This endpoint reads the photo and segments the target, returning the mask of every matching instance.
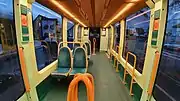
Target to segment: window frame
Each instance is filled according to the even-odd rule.
[[[113,40],[112,46],[112,50],[118,54],[119,54],[119,48],[118,47],[120,46],[121,36],[121,22],[120,21],[116,22],[113,26],[113,30],[115,30],[113,32],[115,33],[111,33],[111,36],[113,36],[112,39],[113,37],[112,41]],[[115,37],[116,35],[115,31],[116,33],[116,29],[118,29],[118,27],[119,25],[119,41],[118,46],[117,48],[116,43],[117,37]],[[116,24],[120,24],[117,26],[116,25]],[[112,30],[112,29],[111,28],[111,30]],[[118,32],[118,31],[117,31],[117,32]]]
[[[34,41],[36,40],[44,42],[45,45],[46,43],[47,47],[46,46],[42,44],[41,46],[43,46],[43,50],[46,49],[48,50],[45,50],[49,53],[50,52],[49,48],[46,48],[50,46],[49,45],[45,40],[46,39],[42,40],[41,37],[39,37],[39,39],[35,39],[35,38],[34,34],[37,34],[35,33],[34,32],[34,27],[34,23],[33,23],[35,19],[38,19],[36,18],[40,15],[41,17],[45,17],[42,20],[56,21],[56,27],[55,25],[56,30],[55,39],[56,43],[58,43],[58,44],[63,41],[63,36],[64,38],[63,31],[63,18],[64,16],[60,14],[57,12],[56,12],[48,7],[47,7],[36,1],[32,3],[31,5],[32,5],[31,9],[33,9],[33,4],[34,3],[36,4],[34,4],[36,8],[38,6],[42,7],[43,8],[39,8],[37,9],[41,11],[39,13],[38,11],[38,16],[35,17],[33,14],[33,10],[32,11],[32,16],[31,14],[32,20],[33,35],[33,39]],[[38,72],[40,72],[44,69],[51,65],[51,64],[57,60],[57,59],[52,60],[54,61],[48,61],[48,64],[44,66],[39,70],[38,71],[39,66],[38,68],[38,63],[36,59],[35,62],[36,60],[36,64]],[[57,30],[57,26],[59,22],[61,22],[60,25],[61,27],[60,32],[61,32],[60,34]],[[44,13],[41,14],[41,12],[45,12],[44,11],[49,13],[50,15],[52,12],[53,16],[54,17],[50,17],[49,15],[44,15]],[[35,48],[34,54],[35,52],[35,58],[37,59],[36,51],[36,47],[34,44],[34,50]],[[40,28],[43,29],[42,22],[41,20],[41,24]],[[62,36],[62,37],[61,41],[60,38],[59,40],[60,36]],[[40,35],[41,36],[42,32],[41,31]],[[50,57],[48,53],[48,58]],[[46,11],[47,10],[49,11]]]
[[[151,15],[151,9],[147,6],[145,7],[144,7],[137,11],[127,16],[124,20],[124,27],[123,25],[124,29],[124,31],[123,35],[124,33],[123,37],[124,35],[123,39],[122,52],[121,57],[124,62],[126,62],[126,55],[126,53],[124,58],[123,54],[124,56],[125,46],[126,48],[125,44],[127,32],[127,18],[130,16],[132,16],[131,18],[132,18],[134,17],[132,15],[141,10],[142,9],[147,8],[148,7],[150,11],[150,15]],[[147,38],[148,36],[147,40],[147,44],[145,48],[146,48],[145,51],[144,57],[144,61],[142,69],[142,72],[138,71],[137,68],[137,63],[136,61],[135,74],[139,75],[139,76],[143,74],[143,72],[145,65],[145,60],[147,59],[146,54],[147,54],[148,42],[150,31],[149,32],[150,28],[150,26],[151,22],[150,24],[151,16],[150,17],[149,22],[148,26],[149,24],[149,28]],[[128,64],[128,68],[129,66],[132,70],[134,68],[133,65],[132,66],[130,62],[127,62]],[[148,10],[144,11],[145,12]]]

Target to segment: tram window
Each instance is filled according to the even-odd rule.
[[[118,23],[114,24],[114,30],[113,43],[113,48],[118,54],[118,50],[117,46],[119,46],[120,38],[120,22],[116,22]]]
[[[81,41],[81,36],[82,32],[81,34],[82,27],[80,26],[78,26],[78,34],[77,35],[78,41]]]
[[[111,41],[112,34],[112,30],[110,26],[108,29],[108,49],[110,49]]]
[[[57,59],[57,55],[58,43],[63,40],[62,33],[62,19],[61,15],[60,15],[46,7],[36,2],[35,1],[32,5],[33,24],[34,44],[35,46],[35,51],[37,64],[38,70],[40,70],[47,66],[49,64]]]
[[[139,11],[133,14],[128,17],[127,16],[126,23],[126,33],[124,39],[125,37],[123,52],[123,58],[125,59],[127,52],[131,52],[135,54],[137,57],[137,63],[136,68],[141,74],[143,69],[145,57],[147,44],[149,30],[150,14],[150,10],[147,6]],[[134,62],[134,60],[132,56],[129,56],[129,59],[128,61],[132,66]]]
[[[14,0],[0,0],[0,66],[0,100],[3,101],[14,101],[24,94],[25,90],[24,84],[21,71],[20,66],[17,48],[15,28],[14,10],[13,8]]]
[[[75,25],[72,21],[68,20],[67,25],[67,41],[69,42],[73,42],[74,40],[74,25]],[[73,44],[68,44],[68,47],[71,49],[73,49]]]
[[[168,9],[168,13],[167,22],[164,40],[163,48],[159,65],[159,69],[157,75],[153,93],[154,96],[157,101],[180,101],[180,1],[178,0],[169,0]]]

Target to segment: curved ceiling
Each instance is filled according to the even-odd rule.
[[[90,27],[102,27],[118,21],[123,18],[132,13],[146,6],[146,3],[143,1],[145,0],[36,0],[36,1],[45,6],[64,16],[76,22],[83,22],[79,24],[83,25],[83,24]],[[68,13],[64,11],[65,8],[68,12]],[[117,17],[115,18],[114,18],[115,16]],[[126,7],[129,6],[128,8]],[[117,16],[115,15],[119,15]]]

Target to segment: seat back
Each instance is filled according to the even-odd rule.
[[[62,46],[63,48],[63,43],[61,41],[58,46],[59,50]]]
[[[74,43],[74,47],[73,50],[77,49],[75,48],[82,46],[78,43]]]
[[[71,62],[72,64],[71,57],[72,59],[72,54],[70,50],[70,48],[66,47],[62,47],[62,49],[61,47],[59,51],[58,62],[58,68],[71,68]]]
[[[74,53],[73,64],[73,68],[86,68],[87,66],[87,61],[86,63],[87,57],[87,56],[84,48],[79,47],[75,49]]]

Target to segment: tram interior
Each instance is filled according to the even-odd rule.
[[[89,26],[85,26],[78,22],[70,15],[64,13],[62,9],[58,11],[57,0],[55,0],[44,2],[44,0],[35,0],[28,3],[32,6],[28,6],[30,14],[28,16],[31,20],[28,22],[28,31],[24,25],[27,25],[26,21],[23,26],[22,30],[32,33],[28,35],[21,35],[21,28],[16,26],[22,26],[19,24],[20,20],[17,13],[20,13],[20,8],[17,4],[27,5],[29,0],[0,0],[0,101],[30,101],[27,95],[31,96],[31,101],[66,101],[67,99],[68,89],[71,82],[74,79],[73,74],[68,76],[64,75],[60,77],[54,77],[50,74],[57,69],[61,58],[66,57],[66,55],[60,54],[60,47],[62,48],[66,45],[71,52],[73,56],[74,61],[82,61],[72,64],[75,65],[87,64],[89,65],[82,70],[76,70],[80,73],[86,69],[95,79],[95,101],[176,101],[180,101],[180,28],[180,0],[153,0],[153,5],[150,0],[133,0],[124,0],[120,1],[116,0],[98,0],[100,1],[90,0],[85,1],[83,0],[59,0],[60,3],[68,8],[69,7],[73,13],[76,13],[82,16],[82,12],[81,9],[85,10],[85,18],[79,19]],[[25,54],[25,63],[27,63],[28,78],[29,80],[31,89],[27,92],[22,66],[19,49],[23,47]],[[86,86],[80,81],[78,88],[78,97],[80,101],[86,101],[88,97],[86,94]],[[76,47],[83,47],[86,54],[81,58],[79,53],[76,60]],[[157,67],[156,72],[153,71],[155,57],[158,50],[160,56]],[[116,13],[118,14],[119,9],[123,11],[128,4],[133,6],[120,16],[116,18]],[[148,93],[151,82],[152,75],[155,75],[152,85],[151,93]],[[155,14],[157,10],[161,11],[159,21]],[[154,23],[158,23],[158,29],[154,28]],[[132,81],[133,83],[132,94],[130,89]],[[114,19],[107,25],[106,24],[109,20],[107,19]],[[90,46],[85,44],[81,45],[86,40]],[[81,6],[82,7],[79,11],[75,9]],[[155,32],[159,33],[159,36],[154,35]],[[153,39],[157,39],[155,45]],[[72,60],[65,59],[64,62]],[[127,84],[124,84],[124,79]],[[135,62],[137,64],[133,67]],[[132,53],[128,56],[129,52]],[[132,54],[134,54],[136,59]]]

